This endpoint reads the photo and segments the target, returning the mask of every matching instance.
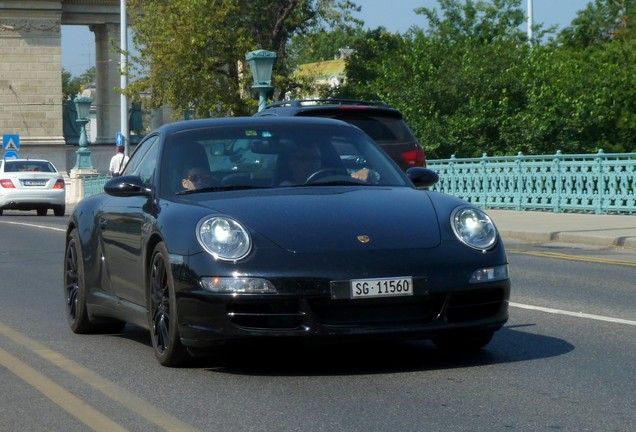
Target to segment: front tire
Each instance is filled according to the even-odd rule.
[[[105,320],[100,323],[92,323],[89,317],[86,301],[86,288],[84,276],[85,271],[84,266],[80,240],[77,230],[73,229],[67,238],[65,256],[64,289],[67,321],[71,330],[75,333],[79,334],[100,333],[117,333],[121,331],[126,323],[118,320]]]
[[[149,282],[149,325],[151,333],[151,338],[155,356],[161,365],[170,367],[179,365],[190,358],[185,346],[181,342],[178,330],[178,321],[173,277],[168,259],[169,255],[164,243],[160,241],[154,249],[151,262]]]
[[[47,208],[37,208],[36,211],[38,216],[46,216],[47,214]]]

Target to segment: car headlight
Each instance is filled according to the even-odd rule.
[[[225,217],[211,217],[200,221],[197,226],[197,238],[202,247],[217,259],[228,261],[236,261],[241,259],[248,255],[251,249],[251,238],[247,232],[240,223],[232,219]]]
[[[497,240],[497,232],[494,224],[490,218],[482,211],[478,209],[469,207],[459,207],[452,212],[451,217],[451,224],[454,232],[458,239],[470,247],[475,249],[484,251],[493,247]]]

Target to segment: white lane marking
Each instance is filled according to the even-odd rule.
[[[590,314],[579,312],[575,312],[556,309],[542,307],[523,304],[511,302],[508,302],[510,306],[519,308],[523,309],[534,310],[548,313],[565,315],[570,316],[614,323],[636,326],[636,321],[623,319]]]
[[[0,223],[14,225],[18,225],[37,228],[63,232],[67,231],[66,230],[66,229],[40,225],[18,222],[4,221],[0,221]]]

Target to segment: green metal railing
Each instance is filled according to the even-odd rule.
[[[596,154],[565,155],[559,151],[555,155],[525,156],[521,154],[510,157],[490,157],[485,154],[480,158],[448,159],[427,161],[427,166],[438,173],[440,181],[430,189],[457,196],[482,208],[563,212],[593,212],[597,214],[636,214],[636,153],[620,153],[606,154],[601,150]]]
[[[83,196],[86,197],[104,192],[103,188],[106,182],[112,178],[109,176],[87,176],[83,178]]]

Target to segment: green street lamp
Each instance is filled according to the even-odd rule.
[[[92,170],[93,168],[91,160],[91,153],[88,147],[88,141],[86,131],[86,125],[90,120],[89,116],[90,114],[90,108],[94,99],[87,97],[81,97],[77,96],[74,100],[78,117],[76,120],[80,125],[81,128],[79,142],[79,148],[76,152],[77,156],[76,164],[74,168],[76,170]]]
[[[259,113],[265,106],[267,101],[267,93],[273,89],[271,78],[272,78],[272,74],[273,66],[277,56],[275,52],[264,50],[258,50],[247,53],[245,58],[251,70],[254,81],[252,88],[259,92],[259,104],[258,109]]]

